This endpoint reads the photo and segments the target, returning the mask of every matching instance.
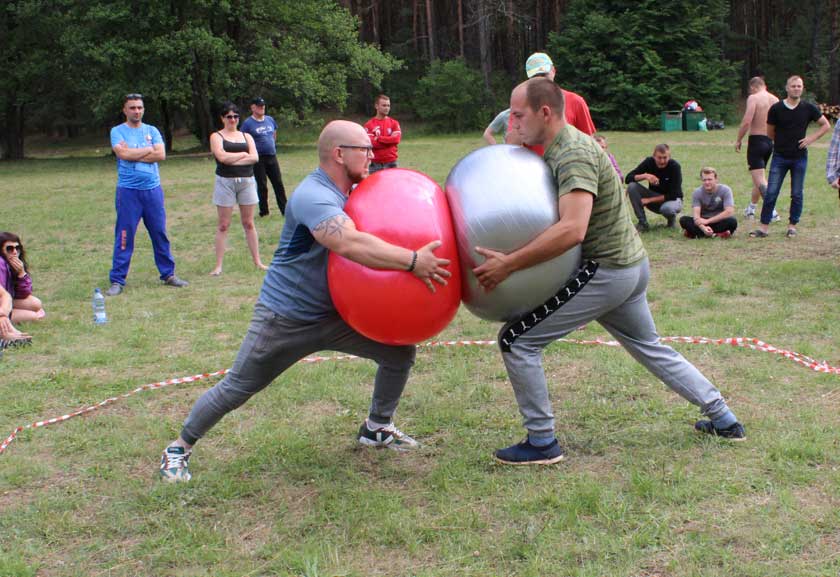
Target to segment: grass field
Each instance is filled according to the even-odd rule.
[[[556,343],[547,349],[546,366],[567,461],[555,467],[523,470],[493,464],[492,451],[522,438],[520,420],[499,353],[492,347],[421,349],[398,414],[398,425],[425,444],[413,454],[359,449],[353,436],[366,413],[375,366],[367,361],[331,361],[294,367],[238,411],[229,415],[198,445],[191,462],[193,482],[175,486],[157,481],[158,457],[210,380],[144,392],[66,423],[24,431],[0,458],[0,577],[235,576],[733,576],[823,576],[840,574],[840,377],[811,371],[777,355],[719,346],[675,345],[719,386],[747,428],[748,442],[734,445],[694,434],[696,409],[669,391],[620,349]],[[93,326],[90,301],[94,286],[106,287],[113,236],[115,163],[93,144],[30,149],[33,160],[0,164],[0,229],[19,232],[28,251],[36,295],[44,301],[49,317],[31,330],[33,346],[6,352],[0,363],[0,437],[35,420],[54,417],[151,382],[230,367],[244,333],[263,276],[250,263],[241,228],[234,219],[223,276],[211,279],[215,210],[211,204],[213,163],[206,155],[171,156],[161,167],[177,271],[192,284],[183,291],[160,286],[145,232],[140,233],[125,294],[107,301],[108,325]],[[644,237],[654,270],[648,297],[661,335],[750,336],[840,366],[840,231],[837,193],[824,182],[827,137],[811,150],[800,237],[784,239],[784,224],[773,224],[768,240],[747,239],[751,223],[743,222],[733,240],[690,241],[658,225]],[[739,216],[751,188],[744,153],[733,152],[734,129],[704,133],[609,133],[611,149],[626,172],[665,139],[684,168],[686,197],[699,185],[699,167],[711,163],[735,192]],[[479,135],[412,138],[410,132],[401,146],[400,165],[422,170],[441,183],[457,160],[481,143]],[[316,165],[314,144],[291,136],[279,153],[289,191]],[[441,339],[494,338],[497,327],[462,310]],[[263,260],[269,262],[283,222],[277,211],[258,222]],[[572,338],[607,337],[594,322]],[[787,192],[778,207],[787,216]]]

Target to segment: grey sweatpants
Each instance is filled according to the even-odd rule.
[[[184,423],[181,434],[182,439],[192,445],[205,434],[225,415],[242,405],[252,396],[264,388],[289,367],[309,354],[324,350],[333,350],[374,360],[378,365],[369,417],[376,422],[389,423],[396,409],[415,358],[416,346],[390,346],[371,340],[355,331],[337,315],[318,322],[300,322],[279,316],[259,302],[233,366],[223,379],[200,397]]]
[[[649,264],[646,258],[641,264],[625,269],[612,269],[601,266],[589,282],[570,300],[532,329],[519,336],[502,356],[527,430],[536,437],[545,437],[553,434],[555,423],[542,362],[542,350],[550,343],[588,322],[597,320],[638,361],[676,393],[700,408],[702,413],[714,419],[729,409],[716,387],[678,352],[660,342],[646,298],[646,289],[649,278]],[[503,327],[500,335],[509,327],[519,322],[515,321]]]
[[[647,218],[645,212],[645,208],[668,218],[675,217],[678,213],[682,211],[682,199],[678,198],[674,200],[660,203],[654,203],[643,205],[641,199],[648,198],[661,195],[660,193],[653,191],[637,182],[629,183],[627,190],[631,205],[639,222],[647,222]]]

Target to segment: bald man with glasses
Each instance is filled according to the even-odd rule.
[[[164,450],[160,467],[161,478],[172,483],[190,480],[188,462],[192,448],[223,416],[239,407],[305,356],[323,350],[333,350],[370,359],[378,364],[369,413],[359,430],[356,440],[364,446],[411,449],[419,444],[394,426],[393,417],[415,358],[415,346],[395,346],[382,344],[361,335],[343,321],[333,305],[327,282],[327,264],[330,251],[371,268],[409,271],[433,293],[436,284],[445,285],[450,274],[447,268],[449,261],[435,256],[433,251],[442,243],[434,241],[416,251],[388,243],[375,236],[357,230],[344,208],[352,188],[368,176],[373,152],[367,133],[361,125],[342,120],[330,122],[323,130],[318,141],[319,167],[302,180],[289,200],[279,245],[265,278],[251,323],[233,366],[224,379],[202,395],[185,421],[180,436]]]

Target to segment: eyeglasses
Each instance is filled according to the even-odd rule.
[[[139,93],[130,93],[125,95],[125,99],[126,101],[131,100],[143,100],[143,95]]]
[[[338,145],[339,148],[345,148],[349,149],[362,150],[368,152],[372,152],[373,148],[372,146],[368,145]]]
[[[239,119],[240,117],[240,115],[236,114],[231,114],[233,115],[228,115],[224,116],[224,118],[229,119]]]
[[[10,244],[5,247],[5,251],[8,253],[15,251],[19,253],[21,248],[21,244]]]

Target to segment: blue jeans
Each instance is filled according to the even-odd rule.
[[[117,187],[115,201],[117,216],[112,265],[110,273],[110,283],[125,284],[133,252],[136,230],[141,217],[150,236],[154,252],[154,259],[162,281],[174,274],[175,264],[170,249],[170,244],[166,231],[166,216],[164,208],[164,195],[162,187],[158,186],[152,189],[145,190],[121,187]]]
[[[764,197],[760,220],[762,224],[769,225],[772,217],[785,175],[790,171],[791,177],[791,199],[789,221],[791,225],[796,225],[800,219],[803,207],[804,183],[807,166],[807,149],[802,156],[798,158],[787,158],[775,152],[772,158],[767,187]]]

